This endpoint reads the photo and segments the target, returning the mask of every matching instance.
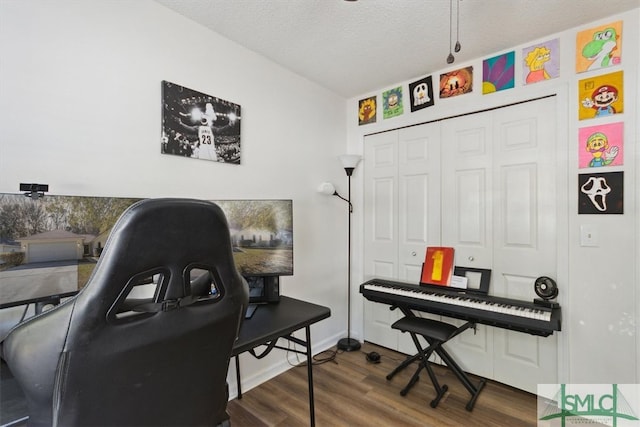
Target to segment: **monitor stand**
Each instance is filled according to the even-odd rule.
[[[258,307],[258,305],[256,304],[249,304],[246,311],[245,315],[245,319],[251,319],[253,315]]]

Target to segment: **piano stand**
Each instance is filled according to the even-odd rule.
[[[485,379],[481,380],[477,386],[472,383],[468,376],[441,345],[469,328],[475,326],[471,321],[459,327],[444,322],[418,317],[410,314],[395,322],[391,327],[402,332],[409,332],[418,352],[414,355],[409,357],[389,374],[387,376],[388,381],[399,372],[417,360],[420,362],[419,366],[406,387],[401,390],[400,394],[404,397],[418,380],[421,369],[426,369],[436,391],[436,396],[429,404],[434,409],[448,389],[447,385],[440,385],[428,359],[434,351],[451,370],[472,396],[466,407],[466,411],[472,411],[478,396],[486,383]],[[423,349],[418,339],[418,335],[422,336],[429,345],[426,349]]]

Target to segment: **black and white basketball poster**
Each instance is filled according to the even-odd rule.
[[[166,81],[162,81],[162,124],[161,153],[225,163],[240,164],[241,156],[241,141],[240,137],[241,109],[240,105]]]

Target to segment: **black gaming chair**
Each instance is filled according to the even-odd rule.
[[[149,199],[138,202],[125,211],[115,225],[99,261],[87,284],[76,297],[15,327],[3,342],[4,358],[27,398],[30,426],[142,426],[175,426],[228,424],[226,378],[230,356],[248,301],[248,286],[235,269],[226,218],[218,206],[210,202],[184,199]],[[132,298],[142,290],[146,290],[150,297]]]

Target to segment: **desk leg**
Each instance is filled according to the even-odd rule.
[[[239,355],[236,355],[235,358],[236,371],[237,389],[237,399],[242,399],[241,381],[240,368]]]
[[[310,423],[311,427],[315,427],[314,393],[313,395],[313,379],[312,366],[313,366],[310,331],[310,326],[305,326],[306,336],[306,345],[307,357],[308,379],[309,396],[310,418]]]

